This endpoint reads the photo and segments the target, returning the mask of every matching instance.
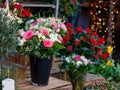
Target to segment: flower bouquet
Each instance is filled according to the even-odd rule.
[[[59,50],[64,48],[63,44],[62,46],[63,39],[62,38],[65,34],[67,30],[67,29],[63,22],[61,22],[61,19],[51,18],[40,18],[36,20],[30,20],[27,22],[26,23],[25,29],[20,29],[18,35],[18,42],[19,40],[18,47],[19,51],[23,53],[28,55],[32,55],[43,58],[50,58],[51,55],[56,54],[57,54]]]
[[[50,73],[50,69],[52,64],[52,55],[57,55],[59,50],[64,48],[63,42],[63,38],[62,38],[65,34],[67,30],[66,26],[65,25],[61,20],[62,19],[52,18],[40,18],[36,20],[31,20],[26,22],[25,29],[20,29],[18,33],[18,48],[19,52],[30,56],[30,67],[32,80],[33,84],[42,85],[47,85]]]
[[[66,71],[68,74],[68,75],[73,87],[73,90],[83,90],[85,79],[86,74],[88,70],[88,69],[92,63],[91,60],[88,59],[83,56],[77,55],[71,55],[73,56],[66,57],[64,61],[63,59],[63,62],[60,66],[61,69]]]

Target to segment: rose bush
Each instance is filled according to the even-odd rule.
[[[61,54],[65,56],[68,56],[74,54],[83,55],[87,58],[91,60],[93,62],[99,63],[101,59],[102,60],[105,60],[109,58],[110,56],[109,50],[108,52],[107,50],[107,46],[105,44],[104,38],[97,36],[99,35],[95,32],[94,32],[88,28],[85,29],[87,30],[83,30],[81,27],[73,28],[71,24],[67,22],[66,25],[67,29],[67,33],[63,39],[63,42],[66,48],[66,49],[61,50]]]

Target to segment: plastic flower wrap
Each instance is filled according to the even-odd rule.
[[[34,20],[30,20],[27,22],[26,23],[25,29],[20,29],[18,33],[18,50],[23,53],[26,54],[30,55],[34,55],[38,57],[45,58],[45,57],[49,57],[54,54],[57,54],[59,50],[64,48],[63,43],[63,37],[65,34],[67,30],[66,26],[65,25],[61,20],[62,19],[54,18],[41,18]]]

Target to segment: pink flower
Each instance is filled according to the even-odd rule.
[[[25,32],[23,37],[25,38],[23,39],[30,40],[34,34],[34,31],[33,30],[29,30]]]
[[[51,47],[54,45],[53,41],[49,39],[45,39],[43,42],[44,47],[50,48]]]
[[[48,28],[41,28],[42,34],[45,35],[49,35],[50,32],[46,29]]]
[[[33,21],[31,25],[37,25],[38,23],[38,21],[36,19],[34,22]]]
[[[63,39],[61,35],[58,35],[58,40],[56,40],[60,43],[63,43]]]
[[[77,62],[78,61],[81,59],[79,55],[75,55],[74,58]]]

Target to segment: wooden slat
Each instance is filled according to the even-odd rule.
[[[17,90],[72,90],[72,86],[70,82],[61,80],[53,77],[50,77],[49,80],[49,82],[47,86],[33,86],[30,81],[30,79],[25,80],[21,82],[17,82],[16,87],[17,88],[19,89]]]

